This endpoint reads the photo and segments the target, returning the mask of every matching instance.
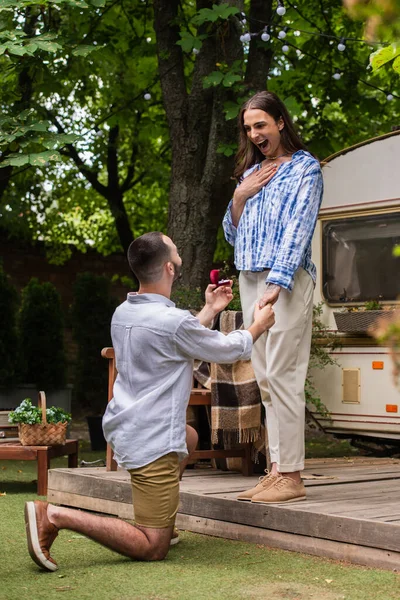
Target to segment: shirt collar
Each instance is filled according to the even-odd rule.
[[[142,294],[135,292],[129,292],[127,295],[127,302],[133,304],[156,303],[161,303],[169,307],[175,307],[175,303],[163,295],[150,293]]]

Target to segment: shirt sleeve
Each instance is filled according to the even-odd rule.
[[[218,331],[208,329],[200,324],[198,320],[190,314],[180,324],[175,333],[175,338],[177,350],[187,357],[204,361],[225,364],[233,363],[239,360],[250,360],[253,343],[253,339],[251,333],[246,330],[237,330],[225,335]]]
[[[237,228],[233,224],[232,219],[231,210],[233,199],[231,199],[225,214],[222,225],[223,227],[225,238],[230,245],[234,246],[235,244],[237,232]]]
[[[314,165],[303,175],[294,210],[284,232],[275,261],[266,279],[266,283],[275,283],[291,292],[293,288],[294,276],[302,261],[304,253],[311,241],[313,234],[322,198],[323,186],[322,174],[319,165]]]

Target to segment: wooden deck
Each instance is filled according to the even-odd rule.
[[[400,459],[379,459],[354,458],[350,459],[316,459],[308,461],[304,475],[308,500],[296,503],[276,505],[262,505],[236,501],[237,493],[256,484],[257,477],[245,477],[238,473],[199,469],[186,471],[181,486],[181,503],[177,521],[178,528],[195,532],[244,541],[375,567],[400,570]],[[133,518],[129,475],[126,471],[106,472],[104,468],[86,468],[82,469],[54,469],[49,472],[48,499],[53,502],[119,516],[123,518]]]

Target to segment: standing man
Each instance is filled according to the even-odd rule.
[[[25,512],[29,552],[33,560],[45,570],[54,571],[59,567],[50,554],[50,548],[60,529],[68,529],[82,534],[119,553],[137,560],[163,560],[168,552],[179,502],[179,487],[180,461],[187,459],[186,428],[186,410],[192,385],[193,360],[228,363],[250,358],[253,343],[274,323],[274,314],[271,305],[254,309],[254,322],[247,330],[235,331],[226,336],[207,327],[218,313],[226,307],[232,297],[231,284],[220,288],[209,284],[206,293],[206,304],[197,317],[177,308],[170,299],[172,285],[179,275],[182,261],[172,240],[159,232],[150,232],[136,239],[128,249],[128,263],[140,282],[139,292],[128,294],[127,300],[116,309],[112,319],[111,330],[118,374],[114,386],[114,397],[108,405],[103,421],[105,437],[113,449],[115,459],[120,466],[129,470],[131,477],[135,517],[135,526],[116,518],[106,518],[81,511],[52,505],[41,501],[27,502]]]

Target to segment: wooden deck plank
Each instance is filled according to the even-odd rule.
[[[357,461],[352,466],[342,461],[340,465],[319,461],[307,465],[307,472],[326,475],[333,474],[335,479],[306,479],[307,501],[292,504],[266,505],[236,502],[236,495],[258,483],[258,476],[247,478],[238,473],[206,470],[191,470],[186,472],[181,483],[181,502],[178,521],[190,523],[190,528],[199,526],[203,532],[234,539],[235,532],[240,531],[258,542],[305,552],[345,559],[364,564],[379,565],[400,564],[400,461],[379,462],[373,463]],[[53,469],[49,472],[49,501],[115,515],[125,518],[133,518],[130,478],[129,473],[122,470],[108,472],[103,468]]]
[[[178,513],[177,518],[177,524],[178,528],[213,536],[265,545],[267,553],[269,547],[298,552],[371,567],[394,570],[398,570],[400,563],[400,553],[375,548],[363,547],[353,544],[340,543],[338,542],[258,528],[237,524],[233,525],[224,521],[201,518]]]
[[[185,514],[270,529],[353,544],[356,539],[359,545],[370,546],[400,552],[400,526],[396,524],[381,523],[319,513],[313,511],[291,510],[288,505],[251,505],[231,500],[212,497],[207,497],[207,502],[199,495],[181,492],[181,501],[180,512]]]

